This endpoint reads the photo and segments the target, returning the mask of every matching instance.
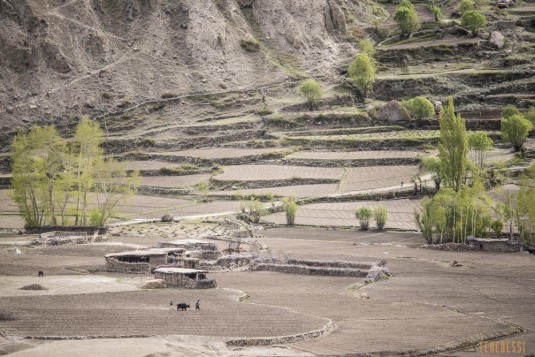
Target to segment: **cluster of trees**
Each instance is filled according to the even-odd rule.
[[[137,171],[127,175],[124,165],[110,158],[104,158],[102,149],[103,133],[97,122],[85,117],[78,123],[73,140],[67,141],[59,136],[54,126],[40,127],[34,125],[28,133],[19,132],[14,138],[11,148],[13,197],[28,228],[46,226],[85,226],[89,224],[102,227],[111,216],[116,205],[124,198],[136,192],[139,184],[139,177]]]
[[[508,196],[502,198],[502,202],[495,206],[485,190],[486,173],[483,169],[488,151],[492,149],[493,143],[485,132],[477,132],[467,135],[464,121],[459,114],[455,114],[453,100],[449,98],[448,105],[442,109],[439,116],[441,133],[438,158],[423,158],[422,167],[431,174],[438,192],[434,197],[422,199],[422,210],[415,210],[415,220],[423,235],[430,244],[450,242],[465,243],[468,235],[481,236],[492,230],[497,236],[501,233],[505,220],[512,235],[514,225],[519,230],[521,237],[528,240],[533,239],[535,232],[535,163],[529,168],[520,181],[520,190],[516,194],[509,192]],[[512,107],[504,109],[504,120],[519,116]]]
[[[369,207],[363,206],[364,207],[357,208],[355,212],[355,216],[359,221],[361,230],[369,230],[369,222],[372,217],[375,220],[378,230],[383,230],[387,221],[388,215],[387,209],[382,206],[378,207],[373,210]]]

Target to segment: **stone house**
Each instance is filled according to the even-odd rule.
[[[172,286],[193,289],[205,289],[218,287],[215,279],[208,279],[206,275],[209,271],[182,268],[166,267],[154,269],[155,279],[163,279],[167,284],[167,286]]]

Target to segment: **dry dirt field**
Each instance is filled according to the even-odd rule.
[[[391,229],[416,230],[417,228],[414,223],[413,212],[415,208],[419,207],[419,200],[399,199],[401,200],[375,201],[341,202],[329,203],[320,203],[304,205],[300,205],[296,219],[296,225],[317,226],[328,226],[351,227],[358,225],[358,221],[355,217],[355,211],[357,207],[367,206],[371,208],[382,206],[386,208],[388,212],[388,218],[386,228]],[[286,224],[285,212],[280,212],[262,218],[266,221],[278,224]],[[374,227],[373,222],[370,222],[370,227]]]
[[[194,175],[168,176],[146,176],[141,178],[141,185],[144,186],[160,187],[171,188],[177,188],[192,187],[202,182],[209,182],[211,175],[209,174],[198,174]]]
[[[224,166],[224,173],[214,176],[214,179],[221,181],[256,181],[261,180],[265,181],[278,180],[288,180],[294,178],[327,179],[338,180],[342,174],[342,168],[327,168],[300,166],[261,165],[240,165],[238,166]]]
[[[411,178],[417,175],[419,171],[417,166],[372,166],[368,167],[345,168],[343,179],[341,181],[339,191],[341,192],[362,191],[387,188],[401,188],[401,182],[405,182],[403,186],[411,186],[410,182]]]
[[[361,262],[386,261],[392,276],[388,280],[364,286],[358,278],[293,275],[269,272],[228,272],[211,274],[218,282],[218,289],[202,290],[165,289],[154,291],[139,290],[137,286],[151,275],[83,274],[83,267],[103,265],[104,261],[99,255],[108,252],[132,249],[132,244],[145,241],[150,245],[157,235],[150,239],[151,224],[144,224],[138,229],[148,237],[135,240],[115,228],[110,243],[27,249],[15,258],[3,248],[0,269],[0,313],[9,313],[14,320],[0,320],[0,330],[6,332],[0,341],[0,353],[12,351],[14,356],[88,356],[87,348],[101,355],[158,356],[344,356],[361,352],[390,351],[394,354],[412,350],[423,351],[439,347],[458,347],[465,341],[523,332],[507,339],[526,343],[527,353],[535,349],[535,320],[531,317],[535,304],[535,258],[527,253],[446,252],[415,248],[423,243],[421,236],[415,233],[362,232],[295,228],[268,229],[259,241],[270,247],[270,256]],[[276,337],[303,333],[323,328],[330,323],[334,323],[334,329],[325,336],[283,345],[245,348],[227,347],[224,342],[237,338]],[[25,336],[96,336],[95,340],[62,341],[19,340]],[[169,300],[193,303],[201,299],[201,311],[178,312],[169,307]],[[476,346],[440,355],[455,356],[483,356]],[[188,232],[196,229],[192,226],[177,225],[154,225],[152,229],[169,230],[174,226]],[[43,284],[48,290],[25,291],[18,288],[33,283]],[[34,277],[37,269],[45,270],[45,278]],[[456,259],[462,267],[450,267],[449,262]],[[215,226],[205,225],[198,230],[212,230]],[[3,237],[2,241],[17,240],[21,237]],[[246,293],[249,298],[239,302]]]
[[[412,158],[417,158],[422,155],[422,152],[410,151],[384,150],[379,150],[375,151],[300,151],[289,155],[285,158],[292,159],[326,160],[367,160],[371,159]]]

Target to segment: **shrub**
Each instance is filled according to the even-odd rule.
[[[472,33],[474,37],[477,36],[479,29],[485,27],[487,23],[486,18],[483,14],[478,11],[474,10],[467,10],[463,15],[461,21],[462,25],[468,28]]]
[[[503,224],[501,220],[496,220],[490,223],[490,227],[497,237],[499,237],[501,233],[503,228]]]
[[[355,214],[356,218],[359,220],[360,224],[360,229],[363,230],[368,230],[369,228],[369,221],[372,216],[372,210],[368,207],[361,207],[356,209]]]
[[[186,164],[181,164],[175,167],[163,167],[159,169],[159,172],[163,175],[180,175],[194,173],[198,171],[199,167],[193,164],[185,163]]]
[[[240,40],[240,45],[245,51],[250,52],[255,52],[259,51],[260,47],[259,43],[254,37],[250,36],[248,37]]]
[[[265,210],[262,203],[257,199],[253,198],[252,198],[248,201],[247,206],[247,212],[249,219],[249,221],[255,223],[259,223],[260,219],[260,218],[264,213],[265,215]]]
[[[460,13],[463,14],[468,11],[473,10],[474,10],[475,6],[473,1],[471,0],[462,0],[460,3]]]
[[[520,115],[520,111],[516,108],[516,106],[509,104],[511,105],[506,105],[502,110],[501,117],[505,119],[508,119],[514,115]]]
[[[306,100],[309,105],[309,108],[312,110],[315,104],[320,100],[322,95],[321,90],[321,86],[316,80],[312,79],[308,79],[301,83],[299,87],[299,92]]]
[[[407,35],[408,36],[412,33],[420,28],[420,22],[418,16],[414,7],[411,2],[407,0],[403,0],[399,5],[396,11],[394,19],[401,31],[401,36]]]
[[[269,106],[264,106],[264,107],[256,111],[256,114],[262,116],[264,116],[269,115],[273,113],[273,110],[268,107]]]
[[[435,110],[433,104],[426,98],[422,96],[418,96],[416,97],[402,102],[402,104],[408,111],[412,119],[420,120],[425,119],[433,118],[435,115]]]
[[[501,128],[503,139],[511,143],[515,151],[520,151],[529,133],[532,128],[533,124],[522,116],[517,114],[512,116],[508,118],[503,118],[501,122]]]
[[[170,214],[166,214],[161,217],[161,222],[165,222],[167,223],[175,221],[173,220],[173,216],[170,215]]]
[[[295,219],[298,208],[298,205],[294,196],[290,196],[284,200],[284,209],[286,216],[287,225],[292,226],[295,224]]]
[[[373,216],[376,223],[377,227],[379,230],[383,230],[386,223],[388,217],[388,213],[385,207],[377,207],[373,212]]]
[[[524,115],[525,119],[529,120],[532,124],[535,124],[535,106],[532,106]]]

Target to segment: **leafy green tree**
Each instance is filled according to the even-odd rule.
[[[64,161],[67,154],[67,149],[65,141],[59,137],[56,130],[53,126],[41,127],[33,126],[27,134],[19,132],[13,140],[11,148],[13,197],[19,208],[21,214],[24,218],[27,227],[38,227],[46,224],[57,225],[56,205],[63,190],[58,183],[63,174],[64,168]]]
[[[75,171],[76,179],[76,210],[75,225],[87,225],[87,210],[89,202],[89,192],[93,189],[97,166],[102,163],[103,152],[100,146],[103,141],[103,132],[97,122],[88,117],[83,117],[77,125],[74,137],[72,141],[73,153],[76,159]]]
[[[531,122],[527,120],[521,115],[516,114],[508,118],[503,118],[501,121],[501,129],[502,135],[504,140],[510,142],[513,146],[514,150],[518,152],[522,149],[524,143],[529,133],[533,126]]]
[[[521,177],[520,182],[520,189],[517,195],[517,203],[516,222],[522,240],[529,244],[535,244],[535,162],[529,167]]]
[[[402,102],[402,105],[407,109],[410,114],[411,118],[418,120],[433,118],[435,115],[435,110],[433,104],[426,98],[422,96],[418,96],[416,97]]]
[[[359,53],[355,59],[351,64],[348,70],[349,77],[350,77],[363,96],[363,97],[367,97],[368,89],[369,91],[372,87],[375,80],[375,67],[373,62],[370,58],[367,53]]]
[[[531,123],[535,125],[535,106],[531,106],[528,111],[524,114],[525,119],[529,120]],[[503,118],[503,115],[502,116]]]
[[[475,6],[474,2],[471,0],[462,0],[460,3],[460,13],[463,14],[468,11],[470,10],[474,10]]]
[[[355,214],[356,217],[359,221],[361,230],[368,230],[369,228],[369,221],[372,216],[372,212],[371,208],[367,207],[361,207],[356,209]]]
[[[467,10],[463,15],[461,19],[461,24],[469,29],[472,33],[474,37],[476,37],[480,29],[486,26],[487,23],[485,15],[476,10]]]
[[[96,207],[90,213],[90,224],[100,227],[105,225],[107,221],[112,215],[118,203],[125,200],[132,195],[136,193],[139,185],[139,174],[136,170],[128,176],[125,164],[110,158],[98,164],[95,170],[95,184],[94,188],[95,192]]]
[[[385,207],[378,207],[373,210],[373,217],[379,230],[383,230],[387,221],[388,215],[388,213]]]
[[[401,36],[410,36],[410,34],[416,31],[420,28],[420,22],[418,16],[414,7],[411,2],[407,0],[403,0],[399,5],[396,10],[395,14],[394,19],[401,31]]]
[[[488,153],[493,147],[493,142],[486,132],[480,131],[468,135],[468,140],[470,151],[470,157],[473,162],[477,164],[481,168],[483,167]]]
[[[442,166],[440,158],[430,157],[423,157],[421,160],[421,171],[426,172],[431,174],[431,177],[434,182],[436,190],[438,190],[441,188],[441,184],[443,179],[442,174]]]
[[[449,96],[447,108],[441,108],[439,117],[440,127],[440,142],[438,146],[442,177],[446,185],[453,188],[456,192],[460,190],[464,178],[466,174],[468,161],[467,159],[468,145],[465,123],[460,114],[455,115],[454,105],[452,97]]]
[[[317,103],[322,97],[321,86],[316,80],[312,79],[308,79],[301,83],[299,87],[299,90],[301,94],[306,100],[309,106],[311,111]]]
[[[433,5],[431,6],[431,10],[434,16],[435,20],[436,23],[440,22],[440,21],[443,17],[443,15],[440,7]]]
[[[369,57],[372,61],[375,54],[375,49],[373,45],[369,39],[364,39],[359,42],[359,53],[366,53]]]
[[[283,206],[285,213],[286,217],[287,225],[292,226],[295,224],[295,219],[298,208],[298,205],[294,196],[290,196],[284,200],[284,204]]]
[[[504,119],[508,119],[514,115],[519,115],[521,114],[519,110],[514,105],[510,104],[508,105],[506,105],[502,110],[501,117]]]

